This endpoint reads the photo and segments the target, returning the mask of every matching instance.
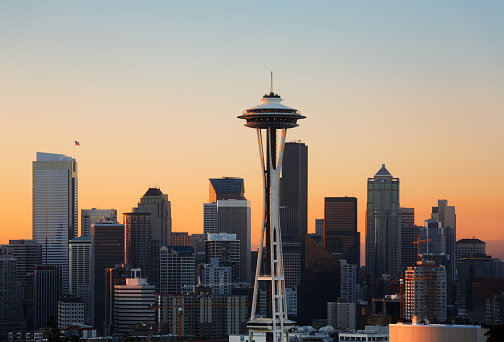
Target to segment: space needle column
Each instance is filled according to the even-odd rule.
[[[266,332],[266,342],[288,342],[288,332],[294,328],[295,322],[287,319],[287,309],[282,252],[281,234],[279,220],[279,191],[280,175],[287,128],[298,127],[297,120],[306,118],[296,110],[281,104],[282,99],[271,89],[270,93],[261,98],[262,104],[246,110],[238,118],[247,120],[245,126],[256,129],[257,133],[263,177],[264,195],[264,203],[263,218],[255,279],[251,318],[247,325],[249,332],[249,342],[252,342],[253,334],[257,332]],[[256,318],[256,311],[258,303],[258,290],[260,281],[266,282],[266,317]],[[264,252],[266,261],[265,268],[261,275],[261,262]]]

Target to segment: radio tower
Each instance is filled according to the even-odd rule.
[[[279,185],[281,168],[287,128],[298,127],[297,120],[306,118],[295,109],[282,105],[280,96],[273,92],[273,79],[271,75],[271,92],[263,96],[261,105],[246,110],[238,118],[247,120],[245,126],[256,129],[263,175],[264,197],[263,220],[260,239],[252,305],[251,318],[247,325],[249,332],[249,342],[253,342],[253,333],[260,332],[266,333],[266,342],[288,342],[288,333],[295,327],[295,321],[288,320],[285,290],[284,272],[282,258],[282,251],[281,234],[279,222]],[[266,281],[266,317],[262,318],[256,317],[258,298],[259,281]],[[265,268],[261,275],[261,262],[264,250],[266,259]],[[281,130],[281,136],[277,137],[277,130]],[[265,140],[263,136],[263,130],[265,130]]]

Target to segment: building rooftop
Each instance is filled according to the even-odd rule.
[[[156,188],[149,188],[145,194],[144,193],[144,197],[147,196],[154,196],[159,197],[157,196],[162,196],[163,194],[160,189]]]
[[[374,177],[392,177],[392,176],[386,168],[384,163],[382,166],[380,170],[376,173]]]
[[[481,244],[487,244],[483,241],[475,238],[469,239],[470,238],[467,238],[463,239],[459,240],[458,239],[457,244],[463,243],[461,244],[476,244],[474,243]]]

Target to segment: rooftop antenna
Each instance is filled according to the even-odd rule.
[[[271,84],[270,93],[273,94],[273,73],[271,70]]]

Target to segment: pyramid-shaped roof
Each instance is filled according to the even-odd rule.
[[[376,173],[374,177],[392,177],[392,176],[386,168],[384,163],[383,165],[382,163],[382,168]]]
[[[162,196],[163,194],[160,189],[156,188],[149,188],[145,194],[143,195],[146,196]]]

